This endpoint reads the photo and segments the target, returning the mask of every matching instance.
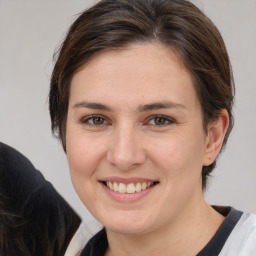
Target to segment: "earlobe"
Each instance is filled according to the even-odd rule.
[[[206,141],[205,150],[204,161],[203,166],[208,166],[213,163],[221,149],[225,136],[227,130],[229,125],[229,117],[228,113],[226,109],[222,109],[220,112],[219,118],[215,121],[209,124],[208,127],[208,133]]]

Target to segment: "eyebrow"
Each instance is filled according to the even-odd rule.
[[[162,109],[179,108],[186,109],[186,107],[184,105],[176,103],[169,101],[164,101],[162,102],[158,102],[142,105],[140,105],[137,109],[138,112],[142,112],[155,110]],[[90,102],[82,101],[83,102],[79,102],[74,105],[73,108],[85,108],[97,110],[112,111],[112,107],[111,109],[109,106],[99,103],[94,102]]]
[[[149,111],[151,110],[164,109],[177,108],[181,108],[186,109],[186,107],[184,105],[176,103],[169,101],[165,101],[163,102],[159,102],[143,105],[139,106],[138,109],[139,112]]]
[[[100,103],[89,102],[81,101],[83,102],[79,102],[74,105],[73,108],[78,108],[82,107],[83,108],[87,108],[91,109],[100,110],[111,111],[111,108],[107,106]]]

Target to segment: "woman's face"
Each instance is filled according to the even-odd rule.
[[[207,162],[205,150],[207,138],[203,130],[201,108],[195,92],[190,74],[184,67],[174,51],[160,44],[146,43],[131,45],[125,49],[105,52],[99,54],[81,70],[74,75],[71,84],[70,98],[68,111],[66,140],[67,146],[67,155],[73,184],[80,198],[88,209],[107,229],[121,233],[143,234],[172,224],[197,206],[202,199],[201,170],[203,165]]]

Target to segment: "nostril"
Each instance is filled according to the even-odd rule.
[[[145,158],[144,154],[142,157],[142,154],[144,153],[134,152],[134,154],[131,154],[131,152],[126,154],[122,154],[122,152],[109,152],[107,156],[107,158],[108,162],[115,166],[120,170],[128,170],[133,169],[142,164],[145,162]]]
[[[127,132],[121,132],[120,130],[120,134],[115,137],[109,147],[107,154],[107,161],[118,168],[120,170],[127,170],[134,169],[135,167],[144,163],[146,158],[145,153],[140,143],[135,138],[133,138],[137,136],[133,134],[134,130]]]

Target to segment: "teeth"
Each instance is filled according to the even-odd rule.
[[[106,182],[107,187],[111,190],[116,192],[123,193],[127,193],[131,194],[136,192],[140,192],[148,188],[153,185],[153,182],[150,182],[136,183],[136,186],[134,183],[130,183],[126,185],[127,184],[121,183],[113,182],[107,181],[109,182]]]
[[[141,185],[142,184],[138,183],[136,185],[136,192],[140,192],[141,190]]]
[[[119,186],[118,192],[121,193],[126,193],[127,191],[126,192],[127,188],[126,190],[126,185],[122,183],[120,183]]]
[[[118,190],[118,186],[116,182],[114,182],[113,189],[113,190],[117,192]]]
[[[107,186],[112,190],[114,190],[114,188],[111,182],[107,182]]]
[[[146,182],[143,182],[142,185],[142,190],[144,190],[148,187],[147,186]]]
[[[135,190],[135,185],[133,183],[129,183],[131,184],[128,184],[126,188],[128,194],[129,193],[135,193],[136,189]]]

